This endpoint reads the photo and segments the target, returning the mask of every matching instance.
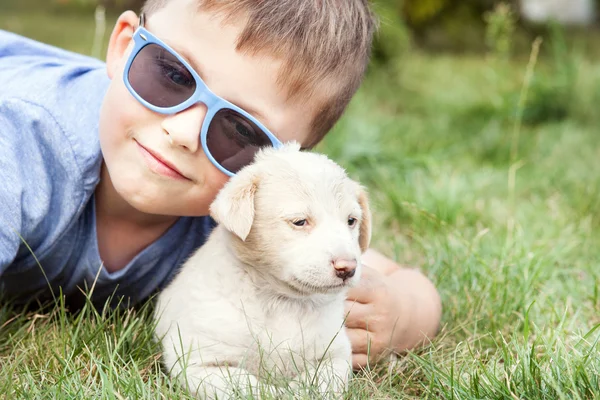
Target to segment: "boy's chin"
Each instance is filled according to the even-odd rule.
[[[150,215],[174,217],[196,217],[208,215],[208,206],[204,207],[196,207],[192,209],[190,208],[175,207],[172,201],[167,202],[159,201],[140,202],[135,199],[128,202],[131,206],[139,212],[145,214]]]
[[[147,215],[176,217],[187,216],[203,216],[208,215],[208,203],[199,198],[194,201],[188,200],[184,194],[172,193],[166,190],[159,188],[151,190],[147,187],[140,186],[141,180],[137,182],[128,184],[124,182],[123,187],[119,188],[116,184],[117,197],[121,199],[121,204],[126,208],[128,207],[132,213],[136,212]],[[193,207],[186,207],[188,203],[193,203]]]

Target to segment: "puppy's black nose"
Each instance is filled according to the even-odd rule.
[[[344,259],[336,259],[332,261],[336,276],[344,280],[345,280],[354,276],[356,271],[357,265],[356,260]]]
[[[356,271],[356,269],[342,269],[340,270],[336,270],[336,276],[344,280],[353,277]]]

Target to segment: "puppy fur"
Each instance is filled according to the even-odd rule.
[[[261,397],[261,393],[278,394],[278,385],[273,382],[282,377],[292,387],[309,383],[316,385],[322,395],[343,393],[351,372],[351,346],[344,327],[344,302],[348,288],[355,285],[360,277],[361,255],[369,246],[371,231],[371,217],[366,193],[360,185],[349,178],[341,167],[323,155],[299,151],[298,143],[290,143],[279,149],[263,149],[257,155],[253,164],[243,169],[224,186],[211,206],[211,216],[219,223],[206,242],[183,266],[175,278],[159,296],[156,311],[156,334],[163,347],[163,360],[170,374],[181,381],[186,388],[200,398],[231,398],[235,394]],[[356,262],[354,276],[342,277],[335,273],[338,266],[351,266]]]

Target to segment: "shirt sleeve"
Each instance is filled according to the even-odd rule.
[[[16,157],[15,141],[13,137],[18,134],[14,121],[10,121],[4,104],[0,104],[0,276],[15,258],[21,242],[20,233],[22,231],[21,204],[23,187]]]
[[[17,268],[25,263],[19,262],[36,256],[36,251],[42,251],[51,237],[50,230],[53,224],[52,199],[57,191],[57,186],[53,180],[56,167],[51,160],[56,159],[57,148],[44,137],[55,137],[59,126],[50,113],[43,108],[25,101],[11,99],[0,101],[0,279],[8,268]]]

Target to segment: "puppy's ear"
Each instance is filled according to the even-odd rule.
[[[246,239],[251,229],[254,218],[255,211],[254,206],[254,198],[258,185],[258,176],[250,167],[242,170],[225,185],[218,194],[210,207],[210,215],[216,222],[223,225],[226,229],[235,234],[243,240]]]
[[[369,247],[371,239],[372,224],[371,213],[369,203],[368,195],[365,189],[361,186],[359,186],[358,191],[358,201],[361,208],[362,213],[362,217],[361,222],[359,228],[359,245],[362,252],[364,253]]]

